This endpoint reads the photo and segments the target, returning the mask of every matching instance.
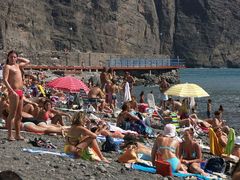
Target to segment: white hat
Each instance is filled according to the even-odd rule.
[[[237,136],[235,140],[235,144],[238,145],[240,145],[240,136]]]
[[[163,131],[164,136],[173,137],[177,136],[176,135],[176,127],[172,124],[166,124],[164,128],[164,133]]]

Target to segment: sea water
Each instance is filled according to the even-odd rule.
[[[181,83],[193,83],[197,84],[202,87],[211,96],[202,98],[195,98],[197,105],[197,112],[198,116],[202,119],[207,118],[207,113],[206,115],[207,107],[207,100],[210,98],[212,101],[212,116],[214,111],[218,110],[219,106],[222,105],[224,109],[223,116],[229,126],[239,129],[240,127],[240,69],[231,69],[227,68],[223,69],[193,68],[188,68],[184,69],[179,70],[180,79]],[[160,94],[159,87],[158,85],[150,87],[140,86],[134,87],[134,94],[139,101],[139,95],[142,90],[146,94],[152,91],[155,97],[156,104],[159,104],[160,100]],[[177,97],[173,97],[176,99],[182,99]]]

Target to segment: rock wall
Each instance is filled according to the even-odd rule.
[[[67,51],[70,57],[72,52],[87,52],[122,54],[131,56],[152,55],[164,54],[173,57],[178,57],[186,60],[186,66],[195,67],[240,67],[240,35],[239,31],[240,27],[240,1],[236,0],[177,0],[173,1],[167,0],[64,0],[6,0],[0,2],[0,53],[1,59],[5,59],[5,53],[11,49],[15,49],[23,55],[37,57],[41,54],[46,54],[45,59],[40,58],[36,58],[34,63],[39,64],[46,61],[50,64],[57,63],[51,60],[52,52],[59,51],[63,52]],[[75,62],[74,58],[68,58],[72,61],[68,63],[77,65],[80,62]]]

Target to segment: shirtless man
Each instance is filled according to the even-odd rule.
[[[182,105],[182,103],[178,101],[176,101],[171,98],[169,98],[167,102],[170,103],[168,104],[172,106],[172,109],[170,109],[174,112],[178,112],[180,109]]]
[[[10,141],[17,140],[24,140],[24,139],[20,134],[20,130],[21,116],[23,105],[23,89],[22,91],[23,85],[23,81],[22,76],[21,69],[30,62],[30,61],[24,58],[18,57],[17,53],[14,51],[10,51],[8,54],[6,64],[4,67],[3,72],[3,79],[9,93],[9,98],[10,110],[9,115],[7,119],[8,136],[8,140]],[[15,126],[15,130],[16,132],[15,137],[13,136],[12,131],[12,122],[14,122]]]
[[[219,111],[215,111],[214,113],[215,117],[211,119],[206,120],[206,122],[210,124],[212,128],[217,128],[217,127],[221,128],[221,129],[224,133],[228,134],[230,129],[229,128],[229,127],[224,124],[226,123],[222,120],[221,116],[222,118],[222,113]]]
[[[104,89],[108,79],[108,76],[106,67],[103,67],[103,69],[100,75],[101,88],[104,92]]]
[[[107,101],[112,109],[116,107],[116,101],[117,97],[116,93],[119,91],[119,87],[116,85],[115,80],[111,81],[108,81],[106,88],[106,92],[108,93],[107,99],[108,97]]]
[[[162,104],[164,111],[166,108],[166,101],[168,100],[168,96],[164,94],[166,90],[167,91],[169,89],[170,85],[166,80],[165,78],[162,78],[159,83],[159,85],[160,91],[162,95],[162,99],[161,106]]]
[[[135,82],[134,77],[133,79],[133,75],[132,77],[129,72],[126,72],[125,79],[129,84],[131,95],[132,93],[133,85]]]
[[[89,92],[88,95],[89,100],[92,104],[93,103],[94,108],[98,109],[97,107],[97,103],[100,102],[104,101],[105,95],[99,86],[100,85],[95,85],[97,86],[92,87]]]

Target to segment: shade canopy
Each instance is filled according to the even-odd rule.
[[[87,93],[89,92],[89,89],[85,83],[78,79],[74,77],[70,76],[64,76],[66,77],[61,77],[54,79],[51,81],[47,83],[47,87],[53,88],[69,92],[73,93],[77,93],[81,91],[79,90],[82,89]]]
[[[210,95],[202,88],[196,84],[190,83],[185,83],[183,84],[178,84],[171,87],[163,94],[174,96],[185,97],[206,97]]]

